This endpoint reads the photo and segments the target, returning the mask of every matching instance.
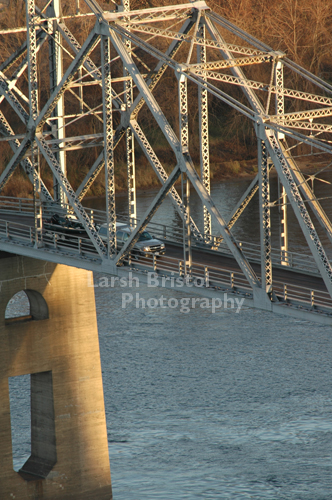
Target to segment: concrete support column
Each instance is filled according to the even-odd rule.
[[[88,286],[92,278],[87,271],[23,257],[2,253],[0,257],[0,420],[0,498],[4,500],[110,500],[112,496],[107,437],[94,293],[94,288]],[[16,376],[30,374],[31,384],[31,455],[19,472],[14,472],[12,456],[11,422],[8,378]],[[5,312],[8,301],[20,290],[26,291],[30,304],[30,315],[5,321]]]

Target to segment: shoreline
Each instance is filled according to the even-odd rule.
[[[248,160],[234,160],[210,164],[210,179],[211,185],[222,182],[225,183],[235,181],[245,181],[254,179],[258,172],[257,165],[257,159],[250,159]],[[162,185],[155,173],[151,170],[146,170],[142,166],[137,166],[136,183],[136,192],[138,195],[154,191],[158,192]],[[11,179],[8,184],[4,189],[3,196],[9,196],[24,198],[33,198],[32,186],[29,180],[24,178],[21,173],[19,177]],[[116,196],[123,197],[127,195],[126,176],[122,174],[127,171],[121,166],[121,169],[115,177],[115,188]],[[308,160],[298,160],[297,162],[300,169],[303,174],[308,175],[315,174],[324,167]],[[97,199],[103,197],[105,192],[104,179],[102,178],[92,186],[91,193],[84,197],[85,200]],[[45,177],[44,181],[51,192],[52,180]],[[169,175],[174,167],[169,165],[164,165],[165,171]],[[274,167],[270,173],[270,177],[275,177],[277,173]],[[174,186],[177,188],[182,184],[179,178]],[[17,192],[18,184],[21,189]]]

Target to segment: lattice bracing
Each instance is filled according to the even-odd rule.
[[[105,176],[106,200],[107,233],[108,247],[108,255],[113,258],[116,254],[116,219],[115,196],[114,167],[113,123],[112,102],[112,90],[111,67],[110,42],[108,37],[102,37],[101,42],[101,56],[103,76],[103,112],[105,125],[104,128],[104,154]]]
[[[36,18],[35,9],[35,0],[26,0],[26,6],[28,33],[27,39],[28,45],[28,72],[29,94],[30,116],[35,122],[38,114],[38,93],[37,70],[37,54],[36,33],[35,16]]]
[[[136,204],[136,185],[135,156],[134,135],[128,123],[126,130],[126,150],[127,172],[128,209],[129,219],[131,227],[135,227],[137,215]],[[124,82],[124,101],[126,106],[126,110],[130,109],[133,103],[133,83],[126,69],[124,69],[124,76],[127,77]],[[130,0],[124,0],[122,1],[124,12],[130,12]],[[131,52],[131,44],[130,40],[125,40],[125,44],[128,51]],[[129,17],[125,18],[126,23],[129,23]],[[125,24],[128,31],[130,28],[129,24]]]
[[[259,141],[259,165],[260,203],[261,245],[261,262],[262,286],[268,294],[272,292],[272,272],[271,249],[271,228],[270,205],[270,195],[269,176],[268,157],[266,147],[263,141]]]
[[[40,1],[26,0],[26,26],[13,28],[17,41],[13,54],[0,62],[0,139],[8,142],[12,152],[0,175],[0,192],[15,178],[17,165],[21,164],[33,185],[36,203],[35,224],[38,246],[43,245],[42,207],[52,204],[64,213],[67,209],[79,219],[101,261],[120,265],[165,198],[169,196],[185,227],[185,262],[189,262],[188,244],[205,245],[215,250],[226,244],[257,297],[262,291],[271,299],[273,282],[271,258],[271,226],[270,171],[274,166],[282,187],[280,195],[283,214],[283,237],[280,248],[283,263],[287,263],[286,220],[286,205],[290,203],[328,289],[332,294],[332,270],[318,232],[307,210],[308,205],[328,238],[332,243],[332,224],[302,172],[295,156],[323,153],[324,166],[331,164],[332,144],[332,87],[289,60],[285,54],[268,46],[212,11],[208,2],[199,1],[135,10],[130,10],[130,0],[123,0],[106,12],[97,0],[84,0],[84,7],[78,13],[71,4],[63,17],[60,0]],[[256,134],[258,141],[258,173],[235,205],[228,208],[228,218],[222,216],[211,195],[211,130],[223,130],[215,124],[225,109],[231,109],[235,116],[241,116]],[[236,237],[236,224],[259,189],[261,277],[257,277]],[[119,255],[116,238],[116,187],[118,174],[126,179],[128,198],[127,215],[134,233]],[[107,249],[98,232],[98,227],[81,206],[82,199],[94,188],[96,182],[104,193],[108,236]],[[136,211],[137,171],[158,178],[160,190],[149,210],[143,216]],[[203,205],[203,216],[198,222],[190,215],[189,182]],[[213,137],[214,156],[223,167],[224,137]],[[43,77],[43,60],[50,61],[47,82]],[[176,184],[182,176],[183,192],[178,192]],[[4,37],[11,33],[7,30],[0,33]],[[55,182],[49,182],[50,170]],[[105,174],[104,181],[100,182],[102,170]],[[161,143],[165,151],[158,149]]]

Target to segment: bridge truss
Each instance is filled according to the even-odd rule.
[[[332,242],[332,224],[315,195],[311,181],[301,171],[296,158],[301,154],[317,154],[324,159],[324,170],[332,161],[332,86],[289,60],[284,53],[274,50],[212,11],[203,0],[148,9],[130,10],[130,0],[123,0],[110,11],[95,0],[89,0],[61,9],[60,0],[26,0],[26,25],[2,30],[3,41],[9,36],[13,51],[0,65],[0,138],[11,146],[12,154],[0,176],[0,193],[20,164],[32,183],[34,192],[34,231],[24,249],[13,240],[0,239],[0,248],[20,252],[29,250],[29,255],[89,268],[89,261],[80,262],[81,254],[69,258],[52,249],[52,257],[48,256],[43,231],[43,218],[45,211],[60,209],[74,213],[84,227],[101,267],[115,274],[166,197],[170,197],[184,224],[184,274],[190,277],[192,271],[191,242],[195,241],[214,249],[225,243],[239,266],[253,294],[255,305],[268,309],[276,299],[273,286],[271,251],[271,224],[270,173],[272,168],[277,172],[281,188],[279,202],[282,212],[280,261],[286,268],[288,261],[287,206],[292,208],[326,287],[332,298],[332,268],[316,228],[320,226],[328,242]],[[247,119],[255,130],[258,150],[258,173],[227,219],[218,210],[210,192],[209,140],[209,102],[211,98],[219,100]],[[257,275],[243,249],[232,233],[232,228],[257,192],[259,192],[261,274]],[[115,150],[122,142],[127,169],[128,205],[129,220],[134,230],[121,251],[117,252],[115,191],[116,179]],[[139,146],[160,182],[161,188],[144,216],[137,222],[135,172],[135,149]],[[105,196],[108,246],[102,241],[90,215],[81,202],[102,170],[105,176]],[[169,175],[152,147],[145,121],[141,119],[143,106],[150,119],[149,127],[159,128],[167,143],[173,169]],[[88,173],[74,172],[80,183],[75,190],[68,177],[66,165],[74,153],[92,147],[96,155],[88,166]],[[178,120],[172,122],[162,98],[167,89],[170,71],[176,76],[178,92],[174,97],[174,108],[178,109]],[[193,108],[198,110],[200,166],[192,161],[189,125]],[[189,214],[190,187],[195,189],[202,203],[204,225],[200,228]],[[53,189],[48,189],[44,181],[42,165],[46,165],[53,175]],[[38,79],[46,60],[49,65],[47,91]],[[188,86],[197,88],[198,105],[194,108],[188,98]],[[182,195],[173,187],[181,177]]]

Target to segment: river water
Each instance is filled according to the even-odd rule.
[[[137,308],[135,301],[122,308],[122,294],[132,290],[95,288],[102,358],[110,457],[115,500],[253,499],[332,500],[332,390],[329,378],[332,366],[332,328],[245,308],[240,311],[220,309],[213,314],[209,309],[194,308],[185,314],[178,308]],[[211,195],[225,219],[250,182],[246,180],[215,184]],[[258,201],[257,195],[233,229],[238,240],[259,242]],[[290,250],[302,251],[305,244],[293,213],[289,209]],[[155,221],[165,224],[181,223],[170,201],[166,200],[155,216]],[[150,296],[182,299],[179,290],[150,289],[140,283],[139,295],[147,300]],[[202,226],[201,205],[193,188],[191,194],[191,212],[198,225]],[[272,211],[273,242],[277,247],[279,239],[279,211],[275,207]],[[153,199],[154,191],[139,196],[138,215],[142,215]],[[322,198],[329,196],[330,186],[316,181],[316,196]],[[271,201],[278,199],[277,180],[272,178]],[[328,214],[332,212],[331,199],[321,201]],[[125,198],[117,200],[119,210],[125,211]]]
[[[135,300],[122,309],[122,294],[134,289],[95,288],[104,385],[112,479],[115,500],[258,499],[326,500],[332,498],[332,390],[330,380],[332,364],[332,330],[328,327],[242,307],[241,311],[219,309],[213,315],[211,310],[196,308],[185,314],[178,308],[136,308]],[[180,299],[183,295],[177,290],[152,289],[154,296]],[[140,298],[151,298],[151,289],[140,284]]]
[[[184,312],[179,308],[180,300],[189,296],[178,289],[149,288],[141,282],[138,291],[141,303],[123,301],[134,288],[95,288],[113,491],[115,500],[213,500],[218,499],[245,500],[249,499],[332,500],[332,389],[330,380],[332,365],[332,332],[330,327],[241,307],[240,310],[219,308],[213,313],[211,309],[195,306]],[[214,187],[223,215],[227,216],[227,200],[239,198],[247,181],[229,182]],[[244,240],[255,238],[258,227],[255,201],[242,221],[238,223],[236,230]],[[157,213],[160,223],[177,220],[171,204],[166,200],[166,206]],[[12,388],[12,404],[22,408],[26,407],[28,390],[18,393]],[[154,194],[149,192],[139,198],[139,212],[143,213]],[[24,422],[18,421],[18,427],[15,432],[20,442],[28,441]],[[148,307],[148,299],[162,297],[167,306]],[[95,284],[100,283],[100,275],[95,274]],[[293,230],[292,241],[297,245]],[[118,199],[118,207],[125,201]]]
[[[223,217],[228,220],[233,209],[250,183],[252,179],[236,179],[215,183],[211,187],[211,195],[215,204]],[[255,243],[259,244],[260,239],[259,232],[259,201],[257,192],[246,209],[233,227],[232,232],[238,241]],[[276,248],[280,247],[280,222],[278,184],[277,177],[272,175],[270,181],[270,197],[271,203],[275,202],[275,206],[271,209],[272,246]],[[314,187],[315,194],[323,208],[330,217],[332,216],[332,208],[331,185],[325,182],[332,183],[332,172],[322,172],[318,177],[324,181],[314,180]],[[310,253],[292,208],[288,204],[289,246],[289,251]],[[170,226],[182,226],[181,220],[171,200],[167,197],[151,221]],[[202,232],[203,229],[203,219],[202,204],[194,188],[192,186],[190,198],[191,215]],[[142,217],[157,193],[157,189],[139,193],[137,201],[137,213],[138,218]],[[320,238],[330,259],[332,259],[332,247],[328,239],[319,225],[315,220],[309,207],[309,213],[313,219]],[[105,198],[91,198],[84,202],[85,206],[105,211]],[[128,214],[126,195],[121,195],[116,198],[116,210],[118,214]],[[212,233],[216,235],[220,234],[214,220],[212,220]]]

